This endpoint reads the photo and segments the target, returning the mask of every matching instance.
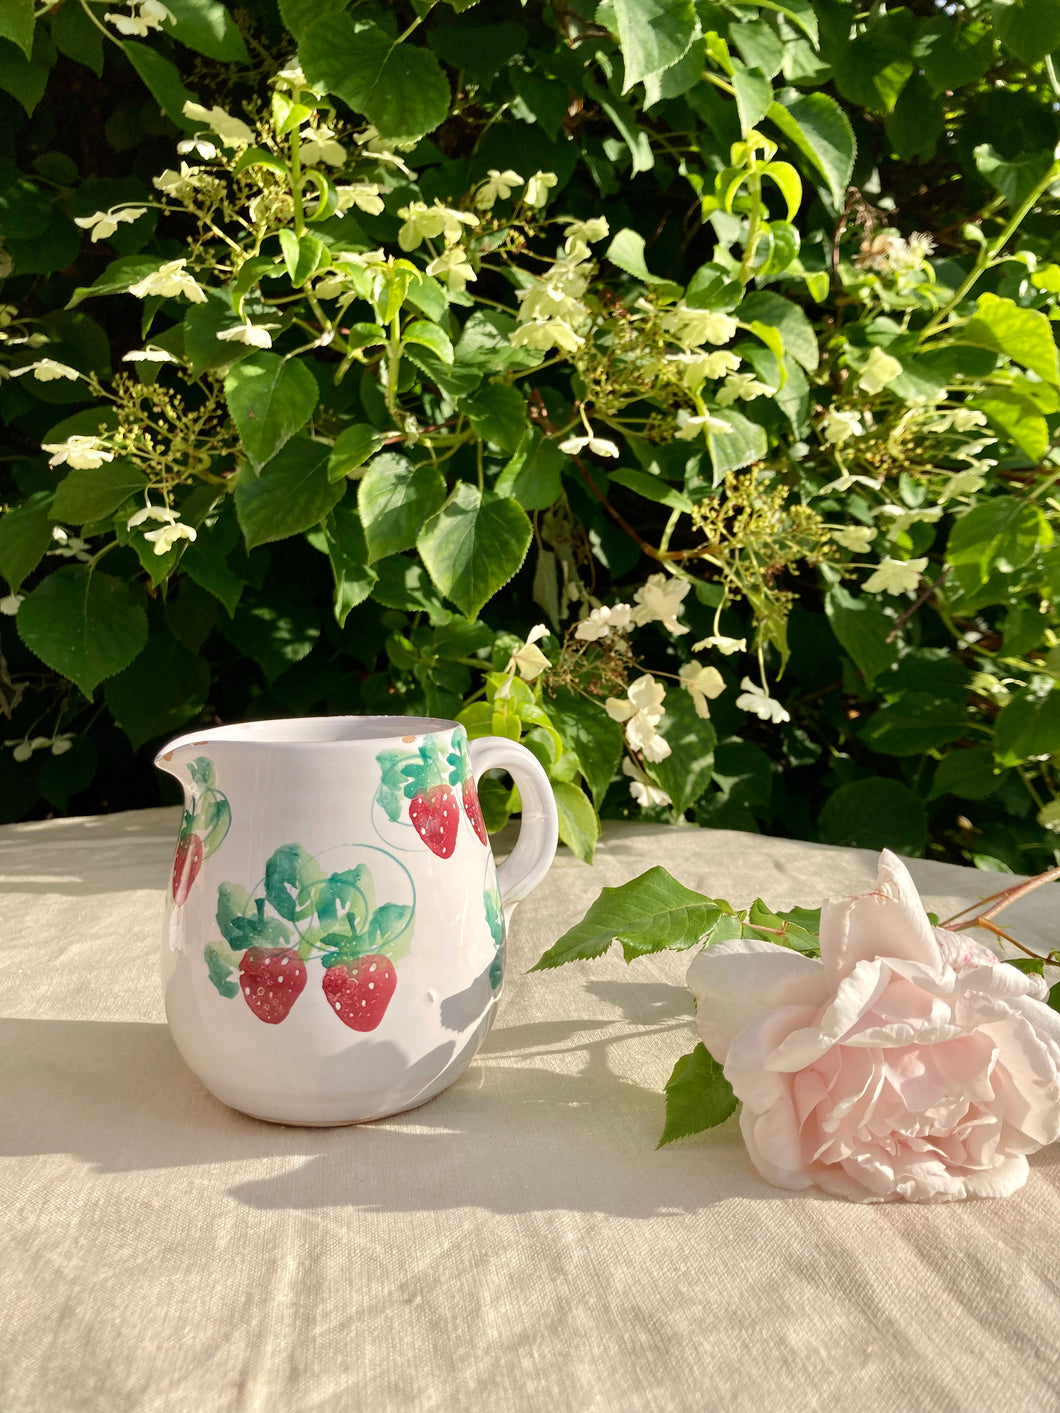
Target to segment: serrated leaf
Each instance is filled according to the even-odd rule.
[[[600,823],[593,805],[582,789],[571,783],[563,781],[553,781],[552,786],[557,808],[559,823],[559,838],[582,862],[591,863],[600,831]]]
[[[87,565],[75,564],[63,566],[40,582],[20,606],[15,625],[25,645],[50,668],[74,682],[88,698],[100,681],[121,671],[139,654],[147,639],[147,620],[140,596],[127,583]]]
[[[216,0],[174,0],[170,5],[167,0],[167,8],[176,20],[175,26],[165,22],[164,32],[198,53],[221,62],[246,63],[249,58],[243,39],[227,7]]]
[[[547,713],[559,732],[564,744],[575,752],[583,775],[595,802],[599,806],[618,767],[624,748],[623,727],[607,716],[601,703],[593,701],[565,687],[559,687],[546,702]]]
[[[826,801],[818,822],[819,834],[822,842],[872,849],[889,848],[900,854],[915,857],[921,853],[927,841],[927,812],[921,799],[903,783],[892,779],[873,777],[852,782],[840,787]]]
[[[462,407],[477,435],[509,455],[513,454],[519,446],[527,425],[526,401],[516,387],[500,383],[487,383],[480,387],[469,397],[462,401]]]
[[[662,298],[675,297],[680,293],[682,287],[670,280],[653,274],[647,268],[645,257],[645,239],[639,233],[629,228],[623,228],[615,234],[606,252],[606,258],[624,272],[645,283],[657,287]]]
[[[366,540],[356,508],[349,500],[343,500],[334,507],[324,523],[324,537],[335,583],[334,610],[336,619],[340,627],[344,626],[349,612],[367,598],[378,578],[377,572],[369,566]]]
[[[768,291],[758,291],[747,296],[737,308],[737,318],[746,323],[756,322],[776,328],[780,333],[785,351],[793,356],[802,367],[810,372],[816,371],[819,363],[819,351],[814,329],[803,310],[783,297]]]
[[[625,67],[624,93],[647,76],[664,71],[681,59],[692,43],[698,25],[693,0],[611,0]]]
[[[415,541],[419,554],[436,588],[469,618],[476,618],[486,602],[513,577],[523,563],[533,533],[529,517],[517,502],[463,482],[459,482],[444,505],[426,524]]]
[[[1039,548],[1046,549],[1053,541],[1052,531],[1038,507],[1031,502],[1009,495],[980,502],[954,523],[947,540],[946,560],[953,565],[975,567],[982,582],[993,572],[1010,574],[1030,562]]]
[[[714,473],[713,484],[719,485],[727,471],[740,469],[764,457],[768,449],[768,437],[765,428],[730,407],[716,414],[730,426],[730,432],[720,433],[708,430],[706,439],[710,451]]]
[[[968,405],[985,414],[994,426],[1016,445],[1030,461],[1037,463],[1045,457],[1050,441],[1049,427],[1045,417],[1030,398],[1007,388],[990,388],[989,395],[975,398]]]
[[[296,360],[286,360],[273,352],[261,352],[244,359],[230,370],[225,379],[226,401],[247,456],[256,470],[272,459],[288,440],[308,422],[317,403],[319,394],[316,381],[308,367]]]
[[[328,465],[328,477],[332,480],[339,480],[349,476],[373,456],[385,442],[387,434],[365,424],[359,424],[347,428],[337,437],[330,454]]]
[[[289,443],[256,474],[247,465],[241,469],[236,480],[234,496],[235,508],[247,548],[290,537],[320,524],[344,494],[342,482],[330,482],[327,473],[328,448],[305,438],[297,438]]]
[[[441,506],[445,498],[445,481],[438,469],[427,462],[414,463],[399,453],[383,453],[372,461],[360,482],[358,492],[358,506],[368,548],[368,562],[372,563],[412,548],[425,523]]]
[[[51,492],[38,490],[21,504],[0,515],[0,573],[7,582],[12,593],[17,593],[23,582],[42,560],[52,541]]]
[[[81,525],[108,517],[130,497],[144,491],[148,483],[142,472],[131,462],[118,460],[90,469],[76,469],[68,473],[56,489],[52,509],[52,519],[66,524]]]
[[[675,1140],[719,1125],[735,1112],[738,1102],[731,1085],[724,1075],[723,1069],[700,1042],[691,1053],[678,1060],[665,1087],[666,1115],[663,1133],[657,1146],[661,1147]]]
[[[454,352],[452,343],[448,335],[437,325],[424,320],[414,320],[402,332],[403,342],[417,344],[426,348],[448,366],[454,362]]]
[[[828,621],[839,643],[849,655],[870,687],[877,676],[894,664],[898,654],[896,644],[887,642],[888,635],[894,626],[894,620],[885,613],[873,597],[857,597],[837,583],[826,592],[825,610]]]
[[[836,210],[842,210],[857,150],[856,140],[848,118],[840,106],[828,95],[819,93],[801,96],[788,105],[772,103],[768,111],[768,117],[791,143],[809,159],[824,178]]]
[[[742,135],[746,138],[749,132],[756,127],[769,110],[773,100],[772,84],[766,76],[755,69],[738,66],[733,69],[732,81]]]
[[[428,50],[396,41],[377,25],[340,14],[320,17],[305,30],[298,49],[303,71],[311,84],[324,86],[356,112],[364,113],[384,138],[414,141],[437,127],[448,115],[451,97],[449,84],[441,65]]]
[[[698,716],[692,697],[684,688],[674,684],[668,688],[665,700],[665,711],[657,730],[671,747],[671,754],[665,760],[650,764],[649,772],[670,797],[674,810],[680,815],[693,805],[708,787],[712,778],[716,732],[711,720]]]
[[[1036,674],[1015,694],[999,713],[994,725],[994,751],[997,762],[1003,766],[1018,766],[1029,760],[1050,755],[1060,750],[1060,694],[1053,679],[1043,674]]]
[[[531,970],[542,970],[603,955],[616,940],[637,955],[668,949],[685,950],[698,944],[701,938],[716,922],[722,911],[716,901],[686,888],[660,866],[655,866],[627,883],[603,889],[582,920],[564,934],[539,960]]]
[[[90,286],[77,286],[65,307],[71,311],[86,299],[127,291],[129,287],[159,269],[164,262],[160,256],[137,256],[122,257],[111,262]]]
[[[143,650],[129,666],[106,682],[104,693],[108,708],[136,750],[149,740],[175,732],[201,713],[210,690],[211,675],[208,663],[166,632],[151,635]]]
[[[1056,347],[1049,318],[1039,310],[1023,308],[1010,299],[985,292],[979,297],[974,315],[953,336],[961,342],[992,350],[1009,358],[1034,372],[1045,381],[1055,386],[1060,382]]]

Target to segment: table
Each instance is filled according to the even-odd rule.
[[[824,894],[863,890],[875,874],[871,854],[732,832],[609,824],[592,870],[561,851],[547,880],[515,914],[502,1010],[479,1058],[459,1083],[422,1109],[368,1126],[320,1131],[272,1126],[232,1113],[207,1094],[179,1059],[165,1027],[155,957],[179,811],[164,809],[0,828],[0,1077],[0,1173],[0,1406],[8,1413],[434,1413],[811,1413],[966,1413],[1046,1413],[1060,1404],[1060,1152],[1037,1154],[1028,1187],[1014,1198],[935,1207],[868,1207],[768,1187],[748,1164],[735,1122],[657,1152],[665,1078],[694,1041],[683,955],[665,954],[626,966],[619,955],[529,976],[525,971],[599,891],[661,862],[686,884],[743,905],[758,893],[775,906],[816,905]],[[996,876],[922,860],[911,867],[928,903],[943,915],[997,887]],[[1055,941],[1056,887],[1028,897],[1008,916],[1026,940]]]

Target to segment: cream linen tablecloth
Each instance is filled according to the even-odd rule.
[[[158,934],[179,812],[155,810],[0,829],[3,1201],[0,1246],[0,1407],[7,1413],[243,1413],[388,1413],[392,1410],[512,1413],[714,1413],[883,1413],[1051,1413],[1060,1406],[1060,1159],[1055,1148],[1033,1158],[1030,1185],[1014,1198],[929,1208],[864,1206],[768,1187],[749,1166],[735,1122],[657,1153],[664,1080],[693,1042],[690,999],[681,983],[688,956],[665,955],[626,966],[619,956],[528,976],[525,971],[606,885],[663,862],[687,885],[745,904],[756,894],[784,907],[866,887],[875,872],[870,854],[725,832],[610,825],[592,870],[561,853],[548,879],[515,914],[501,1014],[479,1058],[458,1084],[417,1112],[358,1128],[311,1130],[270,1126],[225,1109],[184,1069],[165,1028],[157,971]],[[943,914],[996,887],[996,876],[923,861],[911,867],[930,904]],[[1056,942],[1057,889],[1038,892],[1010,913],[1028,939]]]

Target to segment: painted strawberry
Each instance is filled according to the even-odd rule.
[[[240,962],[240,989],[248,1005],[258,1018],[267,1024],[277,1024],[284,1020],[307,983],[307,969],[294,948],[266,948],[255,946],[246,950]]]
[[[340,963],[326,969],[323,980],[323,992],[339,1019],[351,1029],[363,1032],[375,1030],[382,1020],[397,984],[397,972],[391,961],[381,954],[371,954],[346,963]]]
[[[465,813],[477,836],[483,845],[488,845],[488,837],[474,780],[469,776],[462,784],[462,800]]]
[[[414,795],[409,805],[409,817],[418,834],[432,852],[444,859],[450,858],[455,849],[459,816],[456,799],[449,785],[435,785]]]
[[[173,870],[171,888],[173,899],[177,906],[183,905],[203,863],[204,849],[202,838],[196,833],[185,833],[178,839]]]

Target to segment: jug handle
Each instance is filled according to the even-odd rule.
[[[509,773],[518,787],[522,806],[520,830],[513,852],[497,866],[498,883],[507,921],[516,904],[524,899],[545,876],[554,858],[558,841],[558,816],[553,791],[545,771],[536,758],[527,748],[506,738],[491,736],[469,741],[469,755],[476,786],[483,772],[492,769],[502,769]]]

